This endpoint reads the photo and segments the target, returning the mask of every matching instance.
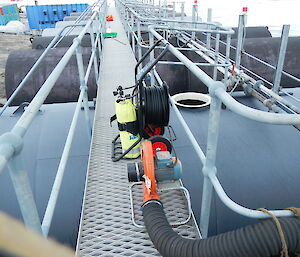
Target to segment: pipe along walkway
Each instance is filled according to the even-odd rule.
[[[117,12],[115,8],[108,8],[108,14],[114,16],[114,21],[108,23],[113,32],[118,32],[117,40],[107,37],[104,42],[103,57],[101,65],[92,140],[81,220],[76,252],[80,256],[160,256],[150,240],[144,228],[139,228],[133,225],[130,205],[129,186],[127,175],[127,161],[111,162],[111,142],[118,133],[117,126],[110,127],[110,118],[114,113],[114,102],[113,91],[120,85],[126,87],[134,85],[134,69],[136,62]],[[186,199],[182,191],[176,189],[160,193],[170,223],[184,223],[188,218],[188,207]],[[132,190],[135,221],[138,225],[143,226],[142,214],[140,208],[143,202],[142,185],[135,185]],[[174,227],[179,234],[188,238],[200,238],[199,232],[192,217],[186,224]],[[167,184],[164,189],[169,189]]]

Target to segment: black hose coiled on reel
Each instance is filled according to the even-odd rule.
[[[156,127],[161,127],[168,126],[169,120],[170,111],[169,100],[169,94],[168,85],[164,82],[162,86],[146,86],[140,85],[139,90],[139,106],[138,110],[140,134],[143,135],[145,127],[149,125]]]

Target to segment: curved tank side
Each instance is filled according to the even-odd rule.
[[[31,50],[19,50],[11,52],[7,60],[5,72],[5,88],[8,99],[42,53],[42,50],[37,50],[33,49]],[[12,105],[19,105],[23,102],[30,102],[41,86],[46,80],[67,50],[67,48],[58,48],[49,52],[44,59],[37,70],[33,74],[23,88],[12,102]],[[47,98],[45,103],[52,103],[73,102],[77,101],[80,90],[80,85],[76,57],[77,56],[73,55],[66,67],[57,81],[53,89]],[[97,88],[95,80],[95,75],[93,67],[88,80],[88,91],[89,101],[96,97]],[[84,66],[86,67],[91,54],[91,48],[82,48]]]
[[[39,113],[24,138],[25,142],[22,157],[25,169],[28,174],[40,216],[40,220],[43,217],[63,149],[75,107],[75,103],[67,103],[65,104],[59,104],[43,105]],[[62,243],[67,244],[75,249],[80,218],[83,194],[84,190],[89,151],[89,139],[87,135],[85,119],[83,109],[79,116],[79,120],[76,128],[75,135],[62,184],[49,235]],[[22,220],[20,209],[18,204],[8,170],[6,169],[0,175],[0,209],[10,215]],[[9,107],[6,111],[4,115],[0,117],[1,123],[0,133],[2,134],[10,129],[21,116],[18,114],[11,114],[17,107]],[[90,111],[91,119],[94,111]]]

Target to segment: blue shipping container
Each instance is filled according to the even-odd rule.
[[[0,26],[6,25],[7,22],[6,21],[4,16],[0,15]]]
[[[37,29],[54,28],[57,21],[62,21],[65,16],[69,16],[72,12],[82,12],[88,8],[88,4],[65,4],[63,5],[46,5],[30,6],[26,6],[26,10],[29,26],[32,29]]]
[[[0,6],[0,25],[6,25],[9,21],[14,20],[20,20],[19,15],[18,8],[16,4],[11,4],[13,5],[6,5]]]

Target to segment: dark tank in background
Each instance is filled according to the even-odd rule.
[[[246,30],[246,37],[244,41],[244,51],[274,66],[276,66],[280,43],[280,38],[272,37],[268,27],[248,27]],[[179,65],[168,65],[158,64],[156,68],[161,77],[166,81],[170,88],[170,94],[172,95],[184,92],[195,92],[208,93],[207,87],[194,76],[185,66]],[[300,48],[300,37],[289,37],[284,66],[284,71],[285,71],[297,77],[300,77],[300,60],[299,56]],[[247,54],[242,54],[241,65],[262,77],[272,83],[274,78],[275,71],[268,67],[252,59]],[[283,74],[282,77],[282,86],[286,88],[293,87],[299,87],[300,83]],[[191,51],[182,51],[182,53],[194,62],[205,62],[205,60],[195,53]],[[177,62],[179,60],[172,54],[167,52],[162,61],[173,61]],[[231,44],[234,48],[237,43],[237,28],[232,29],[236,32],[232,37]],[[209,67],[202,67],[200,68],[212,77],[213,72],[213,68]],[[176,38],[170,38],[170,42],[175,46],[182,46],[178,43]],[[141,35],[146,43],[149,39],[148,32]],[[235,50],[231,49],[230,58],[235,61]],[[221,43],[220,46],[220,52],[225,54],[225,45]],[[197,37],[205,42],[206,38],[203,34],[198,34]],[[218,81],[223,78],[222,74],[218,73]],[[162,51],[160,50],[156,50],[156,56]],[[214,47],[214,39],[211,42],[212,47]],[[244,72],[252,76],[250,73],[245,70]],[[138,53],[136,48],[136,57]],[[225,40],[222,36],[221,40]],[[146,51],[144,47],[143,53]],[[147,63],[148,59],[144,62]]]
[[[39,37],[34,37],[32,41],[32,49],[46,49],[49,44],[54,38],[49,36],[45,37],[37,36]],[[64,36],[56,46],[57,48],[66,47],[68,48],[69,47],[72,45],[73,41],[76,37],[76,35],[70,35],[68,36]],[[91,40],[89,35],[85,35],[82,39],[81,44],[82,47],[91,47]]]
[[[14,91],[43,52],[42,50],[31,49],[29,50],[19,50],[11,52],[6,63],[5,76],[5,86],[7,98],[11,96]],[[33,74],[18,94],[13,100],[11,105],[19,105],[24,102],[30,102],[66,52],[68,48],[56,48],[58,49],[50,50],[49,52],[42,61],[39,67],[35,70]],[[58,79],[53,89],[44,103],[58,103],[73,102],[77,101],[80,91],[80,84],[76,56],[74,53],[64,70]],[[87,83],[89,100],[91,100],[96,97],[97,88],[95,78],[94,68],[92,67],[90,76]],[[82,47],[83,58],[83,62],[86,70],[91,53],[91,48],[87,47]]]

